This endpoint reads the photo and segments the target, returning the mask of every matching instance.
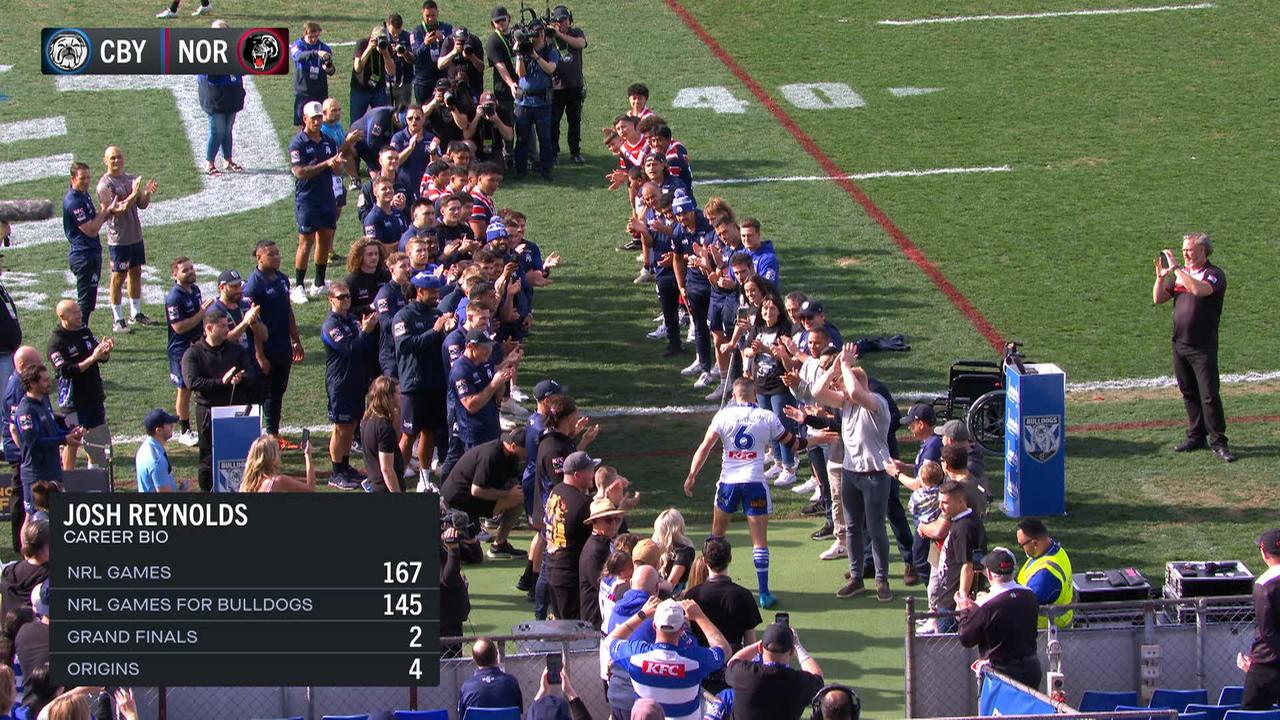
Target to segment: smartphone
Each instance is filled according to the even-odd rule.
[[[310,448],[310,432],[309,428],[304,428],[302,431],[300,445],[304,451],[308,451]]]
[[[1158,254],[1157,261],[1161,269],[1168,269],[1170,266],[1168,255],[1162,252],[1163,253]]]
[[[561,676],[563,665],[563,660],[562,655],[558,653],[546,655],[546,669],[548,677],[548,683],[554,685],[558,685],[562,683]]]
[[[780,624],[789,625],[789,612],[779,612],[775,614],[775,623]]]
[[[749,306],[744,307],[740,307],[737,312],[738,321],[749,320],[754,316],[755,309]]]

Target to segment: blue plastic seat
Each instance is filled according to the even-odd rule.
[[[369,720],[369,714],[353,714],[351,715],[327,715],[323,716],[322,720]]]
[[[1206,716],[1206,720],[1224,720],[1225,714],[1229,711],[1241,707],[1237,704],[1222,704],[1214,705],[1194,704],[1187,705],[1186,713],[1204,713]]]
[[[1225,716],[1225,720],[1280,720],[1280,709],[1254,711],[1242,710],[1229,710]]]
[[[1115,710],[1120,705],[1136,706],[1138,702],[1138,692],[1085,691],[1080,702],[1078,709],[1082,712],[1106,712]]]
[[[1242,703],[1243,695],[1243,686],[1224,686],[1221,691],[1217,703],[1219,705],[1229,705],[1233,704],[1238,705]]]
[[[1208,697],[1207,690],[1199,689],[1178,690],[1174,689],[1156,689],[1153,693],[1149,704],[1149,708],[1172,709],[1183,712],[1189,704],[1208,704]]]
[[[434,709],[430,710],[407,710],[395,711],[393,714],[395,720],[449,720],[449,710],[445,709]]]
[[[466,713],[463,720],[521,720],[521,711],[519,707],[496,708],[479,708],[473,707],[467,709]]]
[[[1184,712],[1178,714],[1178,720],[1207,720],[1208,717],[1206,713],[1202,712]]]

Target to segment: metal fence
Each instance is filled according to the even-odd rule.
[[[269,720],[298,717],[317,720],[327,715],[368,714],[372,720],[387,720],[395,710],[446,709],[455,717],[461,686],[476,670],[466,649],[477,637],[442,638],[441,646],[463,645],[464,657],[440,660],[439,685],[432,687],[220,687],[134,688],[140,718],[147,720]],[[572,685],[594,717],[608,717],[609,709],[600,677],[599,650],[600,633],[574,621],[552,622],[519,625],[512,636],[487,636],[501,647],[503,669],[518,678],[527,710],[538,692],[547,654],[562,653]]]
[[[1041,630],[1039,640],[1039,660],[1055,686],[1045,689],[1076,707],[1084,691],[1137,691],[1144,704],[1156,688],[1205,688],[1212,702],[1224,686],[1242,684],[1243,675],[1235,663],[1236,654],[1249,648],[1255,629],[1252,598],[1240,597],[1141,600],[1042,607],[1041,613],[1051,618],[1073,609],[1077,620],[1072,628]],[[907,598],[905,692],[907,717],[969,716],[976,712],[979,687],[971,665],[978,657],[976,649],[962,647],[956,634],[926,634],[917,629],[917,623],[951,616],[946,613],[916,612],[914,598]]]

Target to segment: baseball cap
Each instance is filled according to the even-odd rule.
[[[794,635],[790,625],[781,623],[775,623],[768,626],[763,635],[762,642],[763,648],[771,652],[781,654],[790,653],[794,648]]]
[[[986,554],[982,560],[982,564],[985,569],[997,575],[1005,576],[1013,574],[1016,568],[1016,562],[1012,552],[1005,548],[1001,547],[996,547]]]
[[[491,12],[491,21],[495,21],[504,18],[509,18],[510,15],[507,9],[503,6],[495,6]]]
[[[571,14],[568,8],[564,5],[558,5],[551,11],[551,19],[558,22],[558,21],[571,19]]]
[[[435,85],[435,89],[439,90],[443,89],[448,90],[452,89],[452,85],[450,81],[446,78],[441,78],[437,80]]]
[[[311,101],[304,104],[302,112],[303,117],[319,116],[323,114],[322,104],[317,101]]]
[[[638,563],[648,565],[653,567],[657,567],[661,561],[662,551],[654,540],[646,538],[639,541],[632,549],[632,555],[633,563]]]
[[[935,434],[955,441],[968,441],[970,437],[968,430],[963,421],[957,419],[953,419],[934,429]]]
[[[815,317],[819,314],[824,313],[824,306],[820,301],[814,300],[808,300],[801,304],[797,314],[800,318],[809,317]]]
[[[672,203],[672,209],[674,213],[679,214],[695,211],[697,208],[695,203],[692,199],[682,192],[677,192]]]
[[[599,466],[602,460],[598,459],[593,459],[589,454],[584,451],[575,451],[568,456],[564,461],[562,467],[562,473],[567,474],[574,473],[589,469],[593,469]]]
[[[917,402],[911,406],[909,410],[901,419],[901,425],[905,427],[914,421],[923,421],[932,427],[936,422],[936,413],[931,403]]]
[[[1259,547],[1270,555],[1276,556],[1280,556],[1280,529],[1271,529],[1262,533],[1258,540]]]
[[[493,337],[489,334],[485,328],[477,327],[468,331],[465,338],[468,345],[477,344],[491,344],[494,342]]]
[[[415,273],[411,278],[411,284],[417,288],[430,289],[439,289],[442,285],[440,278],[434,275],[429,270],[425,270]]]
[[[677,600],[669,599],[662,602],[656,610],[653,620],[656,629],[669,632],[677,632],[683,629],[686,619],[683,606]]]
[[[175,423],[179,422],[179,418],[175,415],[170,414],[163,410],[157,408],[149,412],[144,419],[144,428],[148,434],[154,433],[157,428],[162,425]]]
[[[242,278],[238,271],[233,269],[223,271],[218,278],[218,285],[229,284],[237,284],[242,283]]]
[[[540,401],[553,394],[563,394],[564,389],[556,380],[546,379],[537,383],[534,388],[534,396],[535,400]]]
[[[35,615],[42,617],[48,617],[50,612],[50,605],[48,596],[50,589],[50,580],[46,579],[39,585],[32,589],[31,594],[31,603]]]
[[[486,242],[492,242],[501,238],[508,238],[510,234],[504,222],[496,216],[490,220],[486,230],[485,237]]]

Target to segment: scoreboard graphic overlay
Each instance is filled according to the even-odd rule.
[[[127,75],[192,75],[196,74],[227,75],[284,75],[289,73],[289,34],[287,28],[44,28],[41,35],[42,73],[58,75],[89,74]]]

